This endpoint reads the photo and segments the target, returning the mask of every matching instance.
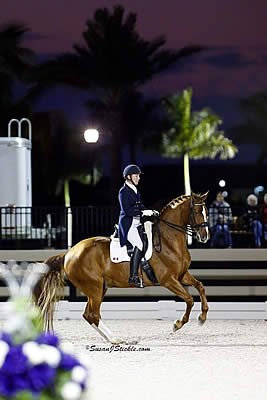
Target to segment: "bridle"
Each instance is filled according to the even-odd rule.
[[[200,215],[202,214],[202,210],[201,212],[195,212],[194,207],[197,206],[201,206],[205,208],[205,202],[201,203],[193,203],[193,201],[191,197],[190,208],[189,225],[191,226],[194,232],[195,233],[199,232],[200,228],[204,228],[209,226],[208,225],[207,221],[205,221],[199,224],[196,223],[196,221],[195,217]]]
[[[202,214],[203,209],[197,213],[194,209],[195,206],[199,206],[206,207],[205,202],[201,203],[194,203],[191,197],[190,204],[190,213],[189,217],[188,222],[187,224],[183,225],[176,224],[156,216],[155,219],[154,225],[157,232],[158,238],[159,243],[155,245],[153,240],[153,245],[155,249],[156,252],[160,253],[162,248],[161,243],[161,236],[158,222],[162,222],[163,223],[169,227],[174,229],[184,234],[185,234],[189,235],[193,237],[197,237],[201,228],[203,228],[208,227],[208,223],[205,221],[199,224],[197,224],[196,219],[196,217]],[[159,250],[155,247],[159,245]]]

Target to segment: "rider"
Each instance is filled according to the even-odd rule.
[[[129,247],[129,243],[133,247],[133,251],[130,262],[130,275],[128,283],[133,284],[139,287],[143,287],[138,275],[138,270],[140,262],[145,253],[143,234],[143,228],[140,217],[158,215],[157,211],[149,210],[142,204],[140,194],[137,188],[142,172],[137,165],[132,164],[124,168],[123,175],[125,183],[119,192],[120,211],[119,222],[119,233],[120,245]]]

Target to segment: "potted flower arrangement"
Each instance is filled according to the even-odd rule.
[[[8,318],[4,325],[3,330],[0,334],[0,400],[78,400],[84,397],[88,375],[86,367],[80,363],[54,333],[43,332],[43,326],[39,311],[31,302],[29,295],[40,274],[44,272],[46,267],[43,263],[38,265],[25,275],[20,286],[12,273],[12,267],[0,263],[0,273],[7,283],[11,294],[11,299],[7,304]]]

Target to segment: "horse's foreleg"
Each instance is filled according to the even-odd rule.
[[[173,277],[168,281],[166,282],[164,286],[168,288],[171,291],[177,296],[183,299],[186,303],[186,310],[181,320],[176,320],[173,326],[173,330],[174,332],[179,329],[182,328],[183,325],[188,322],[191,310],[193,306],[194,302],[193,298],[184,288],[180,282]]]
[[[198,318],[200,323],[201,324],[202,324],[206,321],[208,309],[209,309],[205,292],[205,289],[202,283],[196,279],[188,272],[186,272],[181,281],[182,284],[192,286],[196,288],[196,289],[199,293],[201,301],[201,309],[202,311]]]

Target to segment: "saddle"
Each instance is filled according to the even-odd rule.
[[[125,246],[121,247],[118,235],[118,226],[117,224],[113,227],[115,228],[114,232],[110,237],[111,241],[110,242],[110,257],[112,262],[115,263],[125,262],[130,261],[131,255],[133,249],[130,247]],[[145,255],[145,260],[149,260],[152,256],[153,249],[152,238],[152,222],[148,221],[147,220],[144,224],[145,232],[147,237],[148,243],[147,249]]]
[[[110,242],[110,257],[112,262],[117,263],[130,261],[131,256],[134,248],[125,246],[121,247],[118,235],[118,226],[117,224],[113,227],[115,228],[114,233],[110,237],[111,241]],[[148,261],[152,256],[153,249],[152,234],[152,222],[147,220],[144,224],[146,239],[146,250],[144,258],[141,261],[141,267],[145,272],[147,276],[155,285],[159,285],[159,284],[153,270],[150,265]]]

